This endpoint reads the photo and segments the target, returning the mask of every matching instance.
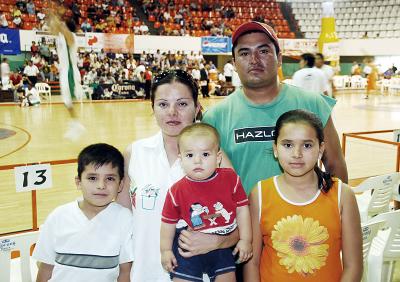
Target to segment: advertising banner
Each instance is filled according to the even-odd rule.
[[[21,53],[20,44],[20,37],[19,30],[17,29],[4,29],[0,28],[0,54],[7,55],[14,55],[19,54]]]
[[[103,49],[107,52],[124,53],[134,53],[134,34],[122,34],[100,33],[85,33],[85,41],[82,47],[98,50]]]
[[[207,53],[211,54],[226,53],[230,52],[230,48],[231,46],[230,41],[228,37],[217,37],[212,36],[208,37],[202,37],[201,40],[202,53],[207,54]]]
[[[283,39],[285,40],[280,40],[280,45],[282,49],[282,54],[285,56],[299,56],[304,53],[314,53],[318,52],[317,41],[313,39]]]
[[[104,95],[104,97],[122,99],[129,99],[136,98],[137,96],[138,86],[135,86],[135,83],[127,83],[121,84],[117,83],[115,84],[100,84],[100,87],[102,87]]]

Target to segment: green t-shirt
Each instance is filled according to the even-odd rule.
[[[273,137],[276,121],[285,112],[296,109],[304,109],[315,113],[321,119],[324,127],[331,114],[332,109],[337,101],[327,96],[316,93],[306,91],[300,88],[283,84],[280,93],[272,102],[265,104],[255,104],[246,98],[242,90],[238,89],[218,104],[206,111],[204,115],[203,122],[207,123],[215,127],[219,132],[221,139],[221,146],[230,159],[236,171],[241,178],[242,182],[247,194],[249,194],[258,181],[280,174],[282,172],[278,163],[273,156],[272,146],[273,142]]]

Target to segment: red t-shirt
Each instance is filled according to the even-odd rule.
[[[168,191],[164,205],[162,215],[162,221],[171,224],[175,224],[181,219],[185,221],[193,230],[201,231],[205,233],[210,233],[223,235],[231,232],[237,227],[236,218],[236,208],[248,204],[248,200],[238,175],[232,169],[224,168],[218,168],[213,176],[209,179],[201,181],[196,181],[186,177],[183,178],[173,185]]]
[[[12,82],[14,86],[19,84],[21,82],[22,78],[23,77],[19,74],[12,74],[11,76],[10,74],[10,79]]]

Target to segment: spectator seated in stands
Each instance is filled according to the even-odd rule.
[[[81,30],[84,32],[92,32],[92,27],[88,20],[86,19],[82,22],[81,26]]]
[[[9,26],[5,13],[1,11],[0,14],[0,27],[3,28],[7,28]]]
[[[35,44],[37,43],[34,41],[32,41],[32,44],[30,48],[31,54],[33,56],[34,56],[39,53],[39,46]]]
[[[24,90],[23,79],[22,75],[17,72],[11,72],[10,75],[10,86],[14,93],[14,101],[17,102],[19,101],[19,97],[23,96],[24,94]]]
[[[37,16],[37,17],[40,23],[42,23],[42,20],[43,22],[46,16],[43,10],[43,9],[39,10],[38,9]]]
[[[22,28],[23,24],[23,22],[20,16],[15,16],[13,19],[13,21],[14,25],[18,28]]]
[[[35,15],[36,13],[35,9],[35,5],[32,0],[30,0],[26,5],[26,10],[29,15]]]

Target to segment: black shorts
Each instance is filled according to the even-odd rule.
[[[203,273],[205,273],[210,277],[210,281],[214,281],[217,276],[226,273],[231,272],[235,272],[236,268],[234,257],[232,254],[232,249],[227,248],[225,249],[218,249],[205,254],[194,256],[189,258],[185,258],[180,255],[178,251],[178,242],[180,230],[176,232],[174,240],[173,245],[173,252],[176,258],[178,266],[170,274],[171,279],[175,277],[183,279],[190,281],[203,281]]]

